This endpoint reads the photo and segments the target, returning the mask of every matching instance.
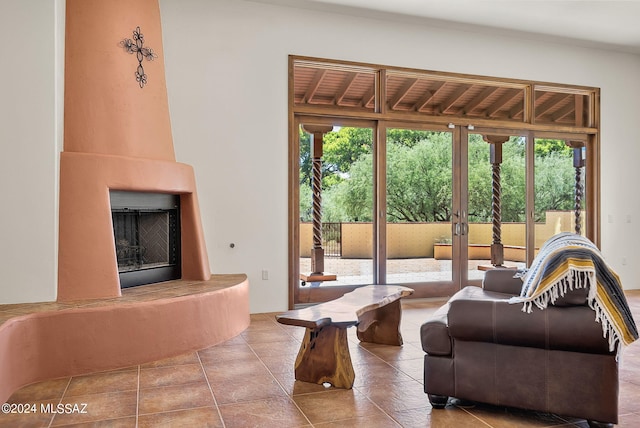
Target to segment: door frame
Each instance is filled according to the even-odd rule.
[[[315,303],[336,299],[347,293],[359,287],[359,285],[345,285],[325,287],[309,287],[303,288],[299,287],[300,277],[300,229],[299,190],[300,186],[299,179],[300,167],[299,156],[300,150],[298,132],[301,124],[320,125],[329,125],[347,127],[372,128],[372,152],[377,152],[377,121],[362,119],[356,119],[333,116],[317,116],[295,115],[291,121],[289,144],[289,196],[288,200],[289,224],[289,267],[290,277],[289,308],[293,309],[295,305]],[[377,283],[377,276],[375,268],[378,264],[376,251],[377,243],[376,238],[377,218],[373,215],[373,241],[374,249],[372,262],[374,267],[373,274],[373,283]],[[374,194],[378,193],[376,180],[374,179],[373,186]],[[374,213],[379,211],[374,197]],[[373,170],[374,178],[376,174],[376,165],[374,161]]]
[[[372,129],[373,175],[373,247],[372,251],[373,283],[386,284],[386,255],[386,192],[380,190],[386,188],[386,164],[386,130],[391,128],[452,132],[452,211],[460,213],[460,233],[456,233],[456,226],[452,218],[452,273],[451,282],[432,282],[410,283],[417,289],[412,297],[446,297],[470,283],[468,276],[468,234],[464,232],[467,221],[468,195],[468,137],[470,133],[526,137],[526,189],[534,189],[534,143],[536,138],[548,138],[584,141],[588,154],[585,171],[586,235],[599,246],[599,215],[595,208],[599,206],[599,172],[597,158],[599,154],[599,139],[597,134],[527,130],[514,127],[475,127],[450,124],[405,122],[400,120],[383,120],[357,119],[335,116],[292,115],[289,144],[289,261],[290,283],[289,308],[299,304],[306,304],[332,300],[354,290],[358,285],[300,288],[299,283],[300,272],[299,223],[299,179],[299,143],[298,132],[300,124],[326,125],[367,128]],[[527,265],[531,263],[535,255],[534,214],[534,191],[527,191],[526,198],[525,240]]]

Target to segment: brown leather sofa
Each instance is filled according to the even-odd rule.
[[[522,312],[522,304],[508,304],[509,297],[520,293],[522,280],[514,277],[514,269],[496,269],[486,272],[482,288],[470,286],[459,291],[421,327],[422,347],[426,353],[424,363],[424,390],[434,408],[444,408],[449,397],[550,413],[589,420],[589,426],[609,426],[618,421],[618,365],[615,353],[609,351],[608,341],[604,338],[601,324],[595,321],[595,312],[586,304],[587,294],[586,289],[572,290],[543,311],[535,307],[531,313]]]

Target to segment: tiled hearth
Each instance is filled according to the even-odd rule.
[[[207,281],[177,280],[141,286],[123,290],[120,297],[31,304],[0,305],[0,404],[21,386],[48,379],[72,376],[132,366],[189,352],[224,342],[244,331],[250,323],[249,313],[248,282],[245,274],[212,275]]]
[[[123,289],[121,297],[98,299],[77,300],[69,302],[56,302],[13,304],[0,305],[0,324],[12,317],[33,313],[54,311],[77,308],[84,308],[107,307],[114,304],[151,302],[161,299],[190,296],[223,289],[242,280],[245,275],[214,275],[210,281],[186,280],[164,282]]]
[[[405,344],[401,347],[360,344],[355,336],[355,329],[349,329],[350,348],[356,374],[355,387],[351,390],[342,390],[294,381],[293,366],[304,329],[277,324],[273,314],[252,314],[250,327],[238,336],[216,346],[164,360],[113,371],[47,381],[25,387],[13,394],[9,403],[87,403],[87,414],[31,415],[0,415],[0,427],[97,426],[122,427],[243,427],[427,427],[587,427],[586,421],[533,412],[481,405],[461,405],[454,401],[443,410],[432,410],[422,389],[423,352],[419,342],[419,326],[442,303],[437,301],[403,301],[402,328]],[[620,373],[620,427],[640,427],[640,343],[636,342],[624,351]],[[630,291],[627,296],[636,320],[640,318],[640,291]],[[7,316],[8,311],[21,311],[21,305],[13,308],[0,306],[0,317]]]

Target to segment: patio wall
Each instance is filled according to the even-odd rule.
[[[444,223],[390,223],[387,227],[387,257],[391,259],[412,258],[434,258],[434,244],[441,242],[450,242],[451,234],[451,224]],[[372,258],[373,238],[373,228],[371,222],[342,223],[342,258]],[[536,249],[540,247],[548,237],[563,231],[572,231],[574,227],[574,213],[565,211],[548,211],[546,215],[546,222],[535,224]],[[502,241],[504,245],[519,247],[525,247],[525,223],[502,223]],[[492,223],[472,223],[469,228],[469,244],[490,244],[492,240]],[[310,257],[312,245],[312,223],[300,223],[300,249],[301,257]]]

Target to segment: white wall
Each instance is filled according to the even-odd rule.
[[[61,1],[41,0],[1,0],[0,6],[0,135],[0,303],[12,303],[55,300],[57,268],[57,210],[59,125],[62,119],[56,97],[61,76],[56,64],[56,49],[61,46],[56,29],[56,22],[59,18],[55,11],[61,7]]]
[[[251,280],[251,312],[278,311],[287,307],[287,59],[289,54],[312,56],[426,69],[594,86],[602,88],[602,246],[606,257],[621,276],[626,288],[639,288],[633,266],[640,266],[640,252],[634,247],[639,234],[630,229],[640,222],[640,202],[633,191],[640,151],[634,126],[640,116],[640,56],[520,39],[449,30],[445,27],[376,20],[235,0],[160,0],[164,35],[165,62],[175,148],[178,160],[194,166],[211,266],[215,273],[246,272]],[[0,303],[55,299],[59,132],[62,125],[60,71],[61,52],[56,50],[62,0],[4,0],[0,5],[0,34],[5,42],[0,48],[3,63],[0,71],[0,142],[4,153],[0,158],[0,182],[3,201],[0,211]],[[269,270],[269,281],[261,280],[261,270]],[[630,214],[632,223],[624,223]]]
[[[625,282],[627,288],[638,288],[631,266],[640,266],[640,251],[634,251],[634,233],[621,222],[629,212],[634,223],[640,223],[640,200],[631,196],[630,186],[621,186],[623,179],[633,180],[640,152],[633,126],[640,114],[639,88],[640,57],[579,47],[470,33],[397,22],[389,22],[234,0],[161,0],[167,80],[176,153],[179,160],[193,165],[196,171],[204,225],[212,268],[216,272],[247,272],[251,285],[251,311],[256,312],[284,310],[287,304],[287,61],[289,54],[313,56],[434,70],[594,86],[602,88],[602,175],[603,251]],[[269,269],[270,279],[264,282],[259,275],[262,269]],[[608,213],[614,217],[614,224],[606,223]]]

